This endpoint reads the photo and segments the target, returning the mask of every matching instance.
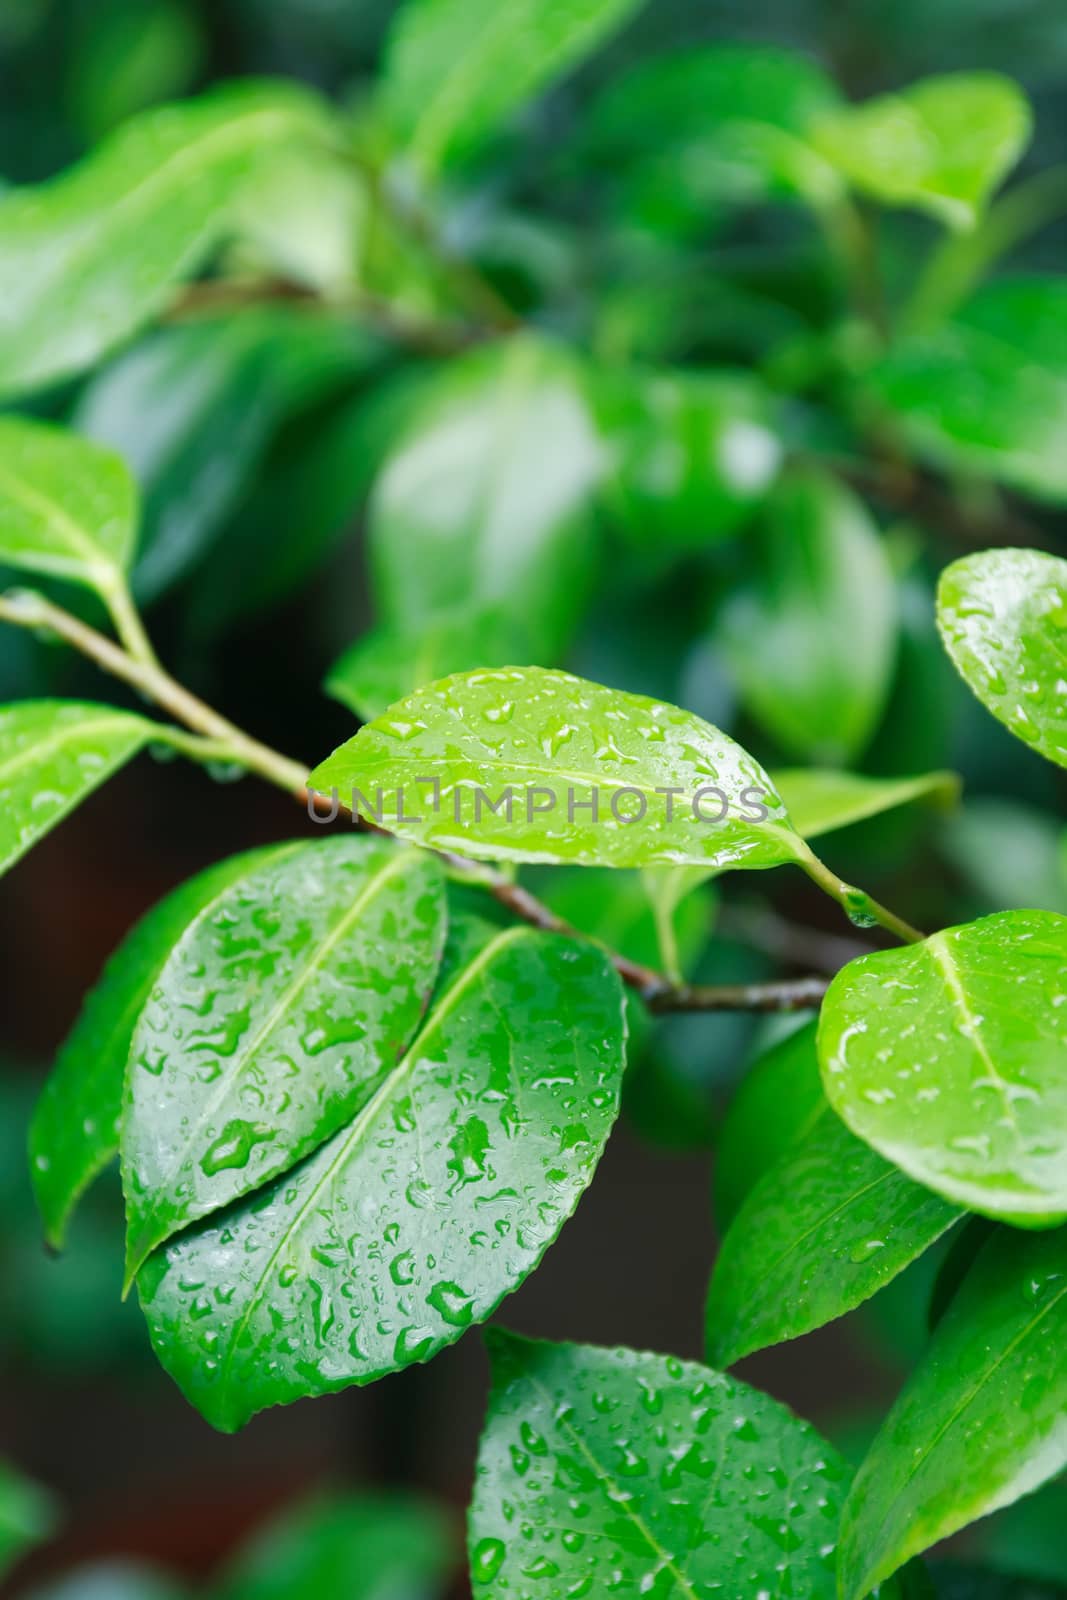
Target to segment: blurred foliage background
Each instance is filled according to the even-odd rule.
[[[902,459],[899,438],[872,440],[849,395],[881,312],[852,304],[857,252],[715,138],[703,83],[641,73],[668,53],[762,44],[792,51],[859,100],[937,72],[991,68],[1018,79],[1033,103],[1036,128],[1015,183],[1042,172],[1067,196],[1067,19],[1059,0],[648,1],[602,48],[451,167],[427,206],[399,182],[405,230],[348,169],[293,152],[250,190],[218,271],[228,284],[271,284],[267,297],[193,286],[179,311],[82,377],[48,387],[30,405],[113,445],[130,460],[145,492],[145,535],[135,582],[163,654],[189,685],[283,750],[314,760],[419,677],[418,650],[440,672],[519,655],[686,705],[738,735],[771,768],[821,761],[880,776],[956,770],[966,796],[957,810],[915,805],[843,832],[825,853],[922,923],[954,921],[1013,904],[1067,910],[1063,776],[1012,741],[955,680],[932,626],[935,573],[960,551],[1009,539],[1063,552],[1067,401],[1036,466],[1019,443]],[[185,875],[226,852],[310,826],[270,792],[142,760],[21,866],[0,899],[4,1049],[0,1127],[0,1449],[48,1486],[56,1501],[55,1537],[12,1580],[14,1593],[94,1558],[142,1557],[192,1583],[220,1567],[250,1527],[324,1483],[423,1490],[449,1506],[457,1540],[483,1402],[482,1355],[473,1339],[389,1383],[263,1416],[233,1440],[211,1435],[152,1364],[136,1310],[118,1304],[118,1185],[86,1207],[62,1264],[42,1254],[22,1151],[35,1086],[108,952],[144,908]],[[69,165],[131,114],[239,76],[285,76],[321,89],[349,110],[356,145],[374,171],[383,136],[372,88],[396,6],[360,0],[5,0],[0,9],[0,174],[5,184],[37,183]],[[575,1221],[506,1314],[529,1333],[699,1354],[700,1305],[714,1248],[708,1158],[731,1084],[781,1024],[707,1015],[636,1028],[625,1121]],[[845,1324],[748,1362],[745,1373],[849,1445],[892,1392],[923,1331],[932,1266],[928,1260]],[[675,932],[685,969],[711,982],[840,964],[863,940],[802,884],[776,871],[687,901]],[[567,917],[645,960],[657,957],[653,917],[630,874],[532,874]],[[934,216],[861,207],[860,275],[894,314],[943,230]],[[974,1535],[994,1559],[1067,1584],[1056,1486]],[[0,632],[0,698],[102,692],[91,670],[44,642]],[[994,270],[1058,273],[1066,234],[1055,201]],[[798,530],[830,526],[826,572],[796,573]],[[801,474],[775,486],[785,460]]]

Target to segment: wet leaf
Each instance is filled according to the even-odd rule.
[[[768,867],[795,859],[801,847],[765,772],[732,740],[694,715],[661,702],[601,687],[564,673],[531,667],[459,674],[410,695],[361,731],[311,772],[308,784],[323,792],[335,787],[347,799],[357,787],[362,811],[375,806],[380,789],[382,814],[400,836],[483,859],[554,861],[619,867],[688,862],[712,866]],[[492,812],[478,794],[501,806]]]
[[[807,759],[833,764],[852,757],[867,743],[884,708],[889,691],[896,647],[897,609],[894,579],[885,548],[863,504],[846,489],[822,474],[803,473],[786,478],[774,492],[747,543],[750,553],[746,579],[731,593],[719,617],[715,634],[749,711],[786,751]]]
[[[263,1407],[366,1382],[432,1356],[486,1316],[536,1265],[588,1185],[617,1112],[624,1057],[623,1000],[617,975],[596,947],[520,927],[498,930],[461,915],[455,918],[439,994],[414,1043],[353,1121],[311,1158],[229,1212],[174,1239],[142,1268],[139,1287],[155,1350],[188,1397],[216,1427],[230,1432]]]
[[[710,1362],[725,1369],[753,1351],[802,1335],[846,1313],[880,1290],[939,1238],[959,1218],[959,1210],[910,1179],[854,1135],[827,1109],[749,1193],[726,1235],[715,1264],[706,1307],[706,1352]]]
[[[0,563],[82,583],[106,593],[130,563],[136,538],[138,506],[137,489],[122,459],[52,424],[4,415],[0,419]]]
[[[34,1187],[47,1239],[56,1249],[62,1246],[70,1217],[81,1194],[118,1153],[124,1081],[134,1027],[157,982],[162,967],[185,929],[202,910],[216,903],[228,886],[277,853],[271,848],[239,855],[218,863],[178,887],[142,917],[113,954],[96,985],[89,991],[79,1017],[63,1045],[35,1110],[30,1131],[29,1149]]]
[[[942,574],[938,590],[938,621],[945,647],[964,680],[990,712],[1019,738],[1059,766],[1067,766],[1067,560],[1034,551],[1012,549],[983,551],[953,563]]]
[[[207,904],[184,931],[157,977],[131,1042],[121,1134],[122,1171],[128,1222],[127,1281],[131,1281],[148,1254],[171,1235],[287,1171],[371,1103],[406,1051],[431,992],[441,958],[446,924],[443,875],[433,858],[384,841],[351,835],[295,845],[259,863]]]
[[[158,731],[151,722],[135,715],[100,704],[75,701],[31,700],[0,708],[0,872],[5,871],[77,805],[152,739]]]
[[[266,1525],[243,1548],[211,1591],[217,1600],[320,1600],[430,1600],[441,1594],[455,1561],[452,1532],[441,1508],[405,1494],[350,1494],[318,1495]]]
[[[749,1386],[696,1364],[630,1351],[543,1343],[494,1330],[489,1335],[493,1382],[468,1527],[474,1596],[537,1600],[548,1594],[597,1596],[611,1592],[689,1597],[717,1592],[740,1596],[770,1594],[784,1586],[806,1600],[835,1600],[834,1551],[837,1521],[849,1470],[812,1428]]]
[[[8,192],[0,207],[0,393],[37,388],[88,367],[164,306],[177,284],[194,273],[221,236],[239,186],[267,152],[296,138],[322,135],[324,115],[314,98],[284,84],[234,87],[189,102],[147,112],[122,127],[83,162],[44,185]]]
[[[455,361],[424,391],[418,411],[383,467],[369,506],[372,564],[384,621],[413,639],[460,613],[495,611],[523,640],[519,660],[553,660],[572,630],[590,585],[592,553],[588,518],[590,501],[606,462],[583,394],[576,365],[563,348],[525,334]]]
[[[576,66],[636,10],[640,0],[511,0],[503,7],[490,0],[409,0],[400,10],[387,44],[383,90],[386,113],[407,160],[429,172],[481,141],[556,78]]]
[[[1067,917],[1040,911],[1007,911],[939,933],[914,946],[878,952],[849,963],[832,982],[819,1019],[818,1048],[825,1090],[830,1102],[855,1133],[915,1179],[969,1209],[1037,1228],[1067,1217],[1067,1092],[1062,1067],[1066,1030]]]
[[[949,74],[927,78],[901,91],[829,113],[816,122],[813,138],[817,148],[861,191],[888,205],[917,207],[958,229],[974,226],[988,198],[1019,159],[1030,140],[1033,119],[1025,95],[1011,79],[989,72]]]
[[[1002,1227],[989,1239],[934,1334],[926,1354],[880,1430],[855,1481],[842,1521],[840,1572],[842,1600],[859,1600],[907,1559],[1046,1482],[1067,1464],[1063,1417],[1067,1391],[1062,1353],[1067,1333],[1067,1249],[1062,1231],[1026,1236]]]

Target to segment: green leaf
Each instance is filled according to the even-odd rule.
[[[700,549],[736,531],[768,489],[781,463],[781,445],[774,429],[776,419],[769,396],[747,375],[639,370],[599,381],[597,419],[618,460],[606,492],[614,519],[633,544],[669,558],[680,550]]]
[[[349,1126],[299,1167],[239,1206],[172,1241],[143,1267],[138,1282],[156,1353],[189,1398],[216,1427],[231,1432],[263,1407],[370,1381],[431,1356],[486,1316],[532,1271],[587,1187],[617,1112],[624,1053],[623,1002],[618,977],[597,947],[519,927],[500,931],[459,916],[453,925],[445,978],[419,1036]]]
[[[840,484],[822,474],[798,473],[783,482],[771,497],[751,540],[747,581],[732,592],[720,614],[716,634],[748,710],[784,749],[803,758],[834,763],[852,758],[869,740],[888,698],[896,646],[897,612],[894,580],[885,548],[862,503]]]
[[[1063,1001],[1067,946],[1067,917],[1041,911],[1008,911],[938,933],[916,945],[876,953],[851,962],[832,982],[819,1017],[818,1049],[825,1090],[832,1105],[853,1131],[916,1180],[974,1211],[1038,1228],[1067,1217],[1067,1087],[1062,1070],[1067,1014]]]
[[[32,700],[0,708],[0,873],[8,869],[96,788],[162,731],[144,718],[100,704],[63,700]]]
[[[216,906],[229,885],[281,852],[272,847],[222,860],[183,884],[150,910],[123,940],[88,995],[76,1023],[64,1043],[36,1107],[30,1129],[29,1149],[34,1187],[49,1244],[61,1248],[71,1215],[81,1194],[118,1153],[124,1080],[135,1025],[155,987],[164,964],[182,933],[201,911]]]
[[[55,1515],[51,1499],[44,1491],[17,1472],[12,1465],[0,1457],[0,1578],[4,1575],[25,1552],[48,1536],[54,1524]]]
[[[1025,95],[1013,81],[996,73],[956,73],[925,79],[900,92],[831,112],[818,120],[813,134],[816,147],[861,191],[888,205],[918,207],[955,228],[973,227],[992,192],[1015,165],[1031,139],[1032,117]]]
[[[641,0],[510,0],[504,7],[493,0],[408,0],[400,9],[387,43],[383,91],[386,114],[408,160],[427,173],[484,140],[528,101],[590,54],[636,10]]]
[[[716,1152],[714,1183],[714,1212],[719,1231],[726,1233],[756,1183],[782,1159],[793,1144],[815,1125],[826,1109],[815,1047],[816,1021],[812,1019],[764,1051],[750,1067],[735,1094],[721,1130]]]
[[[572,630],[590,580],[589,503],[605,462],[571,357],[547,343],[525,334],[452,363],[426,392],[417,415],[383,468],[370,507],[370,536],[374,576],[385,621],[412,637],[458,613],[495,610],[521,633],[526,659],[554,658]]]
[[[958,1219],[959,1211],[913,1181],[854,1136],[834,1115],[826,1113],[751,1190],[726,1235],[715,1264],[706,1307],[706,1353],[711,1363],[726,1368],[756,1350],[800,1336],[839,1317],[875,1294],[929,1247]]]
[[[942,851],[979,898],[974,911],[983,912],[1020,907],[1067,913],[1067,855],[1064,851],[1064,824],[1054,814],[1031,806],[990,796],[980,796],[965,802],[942,831],[940,842]]]
[[[326,693],[353,711],[362,720],[371,720],[418,687],[472,667],[502,667],[522,654],[521,631],[497,611],[455,613],[430,622],[413,633],[387,625],[374,628],[349,648],[334,664],[323,686]]]
[[[468,1527],[474,1596],[537,1600],[547,1594],[653,1594],[688,1600],[715,1592],[747,1597],[784,1588],[806,1600],[835,1600],[834,1541],[848,1474],[846,1466],[810,1426],[749,1386],[692,1363],[629,1351],[543,1343],[492,1330],[488,1337],[494,1377]]]
[[[901,337],[867,378],[872,398],[888,409],[906,444],[923,459],[949,472],[985,476],[1037,497],[1062,504],[1067,498],[1067,338],[1067,284],[1063,279],[1035,277],[999,280],[984,287],[942,328]]]
[[[248,871],[206,906],[185,929],[156,979],[131,1041],[121,1133],[122,1172],[128,1222],[127,1283],[155,1247],[192,1222],[220,1209],[291,1168],[351,1120],[390,1078],[418,1026],[440,964],[446,925],[443,873],[433,858],[381,840],[349,835],[295,845]]]
[[[139,514],[137,489],[125,464],[118,456],[54,425],[8,415],[0,417],[0,562],[84,584],[107,594],[132,560]]]
[[[355,1600],[426,1600],[441,1593],[454,1562],[453,1541],[447,1519],[440,1508],[407,1495],[337,1494],[316,1496],[265,1527],[244,1547],[212,1590],[215,1600],[324,1600],[327,1596]]]
[[[944,808],[951,806],[958,797],[961,782],[956,774],[944,770],[906,778],[874,778],[849,772],[824,769],[798,768],[774,772],[774,783],[797,832],[806,840],[843,828],[919,799],[928,800]]]
[[[1067,1251],[1062,1231],[1030,1236],[999,1228],[987,1243],[933,1337],[927,1353],[883,1425],[855,1481],[842,1521],[840,1579],[842,1600],[857,1600],[907,1560],[977,1519],[1035,1489],[1067,1465],[1063,1415],[1067,1392],[1062,1354],[1067,1333]]]
[[[261,159],[293,139],[323,136],[326,117],[313,97],[283,84],[232,87],[189,102],[145,113],[124,126],[79,165],[42,186],[10,192],[0,204],[0,394],[36,388],[89,367],[163,307],[179,282],[194,274],[223,233],[239,187]]]
[[[1067,766],[1067,560],[1034,551],[1011,549],[983,551],[955,562],[941,574],[936,611],[943,641],[955,667],[985,707],[1015,735],[1059,766]]]
[[[763,769],[728,737],[685,710],[539,668],[514,668],[455,675],[407,697],[364,728],[311,773],[308,785],[323,792],[336,787],[347,802],[358,788],[363,811],[381,801],[381,813],[400,836],[481,859],[548,861],[627,867],[684,862],[715,866],[767,867],[796,859],[803,849]],[[476,791],[502,806],[497,813],[484,809]]]

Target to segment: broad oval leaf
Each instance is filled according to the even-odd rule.
[[[177,283],[193,274],[219,238],[240,185],[269,150],[295,138],[321,135],[326,115],[312,97],[285,85],[230,88],[186,103],[144,113],[120,129],[79,165],[42,186],[9,192],[0,203],[0,394],[32,389],[83,370],[163,307]]]
[[[592,551],[588,521],[591,496],[604,470],[605,458],[572,357],[549,342],[524,334],[456,361],[423,392],[416,413],[383,467],[371,498],[369,534],[374,574],[384,620],[413,638],[459,612],[495,610],[517,632],[527,659],[555,658],[571,632],[590,582]]]
[[[127,467],[117,455],[52,424],[11,416],[0,417],[0,562],[82,583],[106,592],[131,562],[138,520],[138,493]]]
[[[400,10],[387,43],[383,86],[385,110],[406,158],[425,171],[432,172],[452,155],[461,154],[485,138],[528,100],[590,53],[637,8],[641,0],[511,0],[504,6],[493,0],[409,0]]]
[[[111,957],[61,1049],[33,1114],[29,1143],[32,1179],[47,1239],[55,1249],[62,1246],[70,1217],[81,1194],[118,1153],[125,1073],[135,1025],[175,944],[197,914],[216,901],[232,883],[275,854],[275,846],[223,860],[176,888],[141,919]]]
[[[5,871],[96,788],[162,731],[146,719],[102,704],[74,701],[31,700],[0,708],[0,872]]]
[[[722,608],[715,634],[749,711],[787,751],[805,758],[832,763],[852,757],[868,742],[888,698],[896,649],[897,609],[894,579],[883,543],[861,502],[850,491],[823,474],[797,473],[784,480],[772,495],[750,539],[748,575]]]
[[[1067,500],[1067,300],[1067,286],[1061,278],[1035,277],[1000,279],[985,286],[944,326],[903,336],[867,376],[872,398],[892,412],[892,421],[916,455],[947,471],[984,475],[1023,492],[1058,504]]]
[[[858,1600],[908,1559],[979,1518],[1033,1490],[1067,1466],[1067,1439],[1062,1422],[1067,1399],[1067,1374],[1062,1357],[1067,1334],[1067,1245],[1062,1231],[1026,1236],[1001,1228],[987,1242],[933,1336],[929,1349],[884,1423],[858,1473],[842,1519],[840,1574],[842,1600]]]
[[[341,1493],[317,1495],[272,1521],[252,1536],[211,1589],[217,1600],[312,1600],[316,1596],[348,1600],[431,1600],[442,1594],[455,1561],[452,1531],[442,1508],[408,1494]]]
[[[1011,79],[989,72],[948,74],[923,80],[899,92],[831,112],[818,120],[812,133],[817,148],[860,190],[889,205],[918,207],[956,228],[973,227],[990,195],[1020,158],[1031,138],[1032,118],[1027,98]]]
[[[859,1140],[828,1109],[751,1191],[728,1230],[715,1264],[706,1307],[706,1353],[711,1363],[726,1368],[756,1350],[797,1337],[839,1317],[875,1294],[946,1232],[961,1215],[957,1209],[912,1180]]]
[[[513,1600],[542,1600],[543,1595],[647,1594],[689,1600],[715,1593],[749,1597],[786,1589],[806,1600],[836,1600],[834,1561],[837,1520],[847,1487],[848,1467],[812,1428],[775,1401],[735,1380],[693,1363],[638,1352],[539,1342],[494,1330],[489,1335],[493,1382],[469,1521],[471,1570],[475,1600],[507,1594]]]
[[[1067,1087],[1062,1068],[1067,1032],[1067,917],[1040,911],[1008,911],[935,934],[917,945],[874,953],[849,963],[832,982],[819,1017],[818,1048],[825,1090],[833,1106],[854,1132],[913,1178],[971,1210],[1038,1228],[1067,1217]]]
[[[815,1041],[817,1023],[813,1018],[764,1051],[749,1068],[733,1098],[717,1140],[714,1177],[714,1213],[719,1232],[726,1233],[753,1188],[784,1157],[789,1148],[816,1124],[828,1106],[821,1085]]]
[[[739,745],[695,715],[658,701],[605,688],[561,672],[532,668],[507,668],[453,676],[414,693],[364,728],[311,773],[308,785],[323,792],[336,788],[346,803],[358,789],[360,810],[376,807],[399,836],[484,859],[550,861],[626,867],[685,862],[710,866],[767,867],[796,859],[803,849],[765,772]]]
[[[432,990],[443,949],[446,921],[443,873],[433,858],[380,839],[340,836],[290,847],[259,863],[206,905],[180,936],[151,990],[131,1042],[121,1134],[122,1171],[128,1223],[127,1281],[131,1281],[148,1254],[171,1235],[286,1171],[326,1140],[372,1099],[406,1051]]]
[[[1067,561],[1036,551],[1009,549],[983,551],[956,561],[942,573],[938,589],[938,623],[945,646],[958,671],[985,707],[1018,737],[1059,766],[1067,766]]]
[[[366,1382],[430,1357],[485,1317],[532,1271],[587,1187],[617,1112],[624,1057],[623,997],[617,975],[597,947],[519,927],[499,931],[458,917],[453,926],[445,979],[418,1037],[353,1120],[311,1158],[239,1206],[175,1239],[146,1263],[138,1281],[156,1354],[192,1402],[215,1426],[231,1432],[263,1407]]]

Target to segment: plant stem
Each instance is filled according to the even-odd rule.
[[[866,927],[879,925],[906,943],[922,942],[925,935],[884,906],[866,892],[842,880],[813,853],[804,843],[796,858],[799,865],[817,886],[839,903],[855,926]]]
[[[124,575],[117,573],[115,579],[101,591],[118,636],[128,653],[136,660],[154,669],[162,670],[160,664],[141,621]]]
[[[254,772],[304,804],[308,804],[307,768],[248,735],[183,687],[152,659],[137,657],[71,614],[32,591],[14,591],[0,597],[0,620],[25,629],[50,631],[106,671],[175,716],[185,729],[160,725],[157,738],[202,763],[230,761]],[[827,978],[816,976],[739,985],[690,985],[608,949],[608,954],[623,983],[637,992],[653,1012],[729,1010],[782,1011],[816,1007],[826,990]],[[448,868],[481,884],[516,917],[542,930],[580,938],[579,932],[521,885],[500,872],[448,852],[436,852]],[[853,915],[869,909],[871,918],[906,940],[923,937],[860,891],[840,882],[808,851],[799,864]],[[356,819],[358,825],[383,834],[389,831]]]

